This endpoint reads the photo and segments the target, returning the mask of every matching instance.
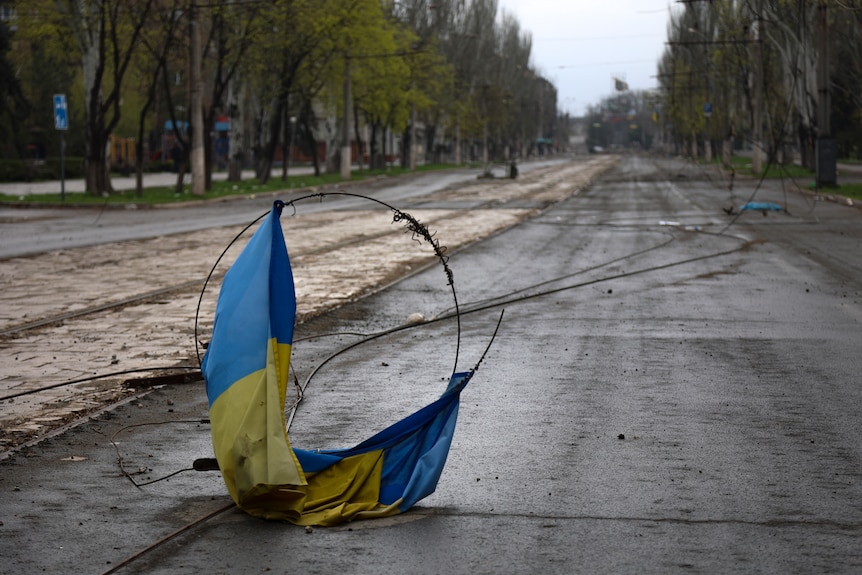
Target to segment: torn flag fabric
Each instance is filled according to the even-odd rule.
[[[448,454],[457,418],[460,395],[474,371],[453,374],[445,391],[437,400],[348,450],[304,450],[292,448],[285,426],[285,400],[296,307],[292,272],[279,220],[283,202],[278,202],[225,276],[217,304],[212,338],[202,363],[210,410],[213,446],[227,489],[238,506],[253,516],[287,520],[300,525],[336,525],[346,520],[387,516],[403,512],[434,491]]]

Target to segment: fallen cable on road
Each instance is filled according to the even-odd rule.
[[[409,214],[373,198],[338,191],[334,194],[371,200],[393,211],[393,223],[405,223],[405,230],[419,243],[429,243],[443,268],[455,303],[458,327],[454,369],[440,398],[351,448],[335,450],[305,450],[291,447],[284,415],[296,312],[295,284],[280,219],[284,207],[306,198],[321,198],[328,194],[312,194],[286,204],[278,200],[224,277],[216,309],[212,336],[201,363],[209,400],[213,447],[226,486],[236,505],[252,516],[287,521],[300,525],[336,525],[349,520],[386,517],[404,512],[434,491],[447,458],[455,428],[461,393],[476,371],[457,372],[461,333],[457,296],[446,250],[425,225]],[[302,388],[298,387],[297,404],[302,400]],[[195,315],[195,340],[199,342]]]
[[[0,401],[8,400],[49,390],[61,387],[94,381],[101,379],[126,375],[137,373],[144,373],[158,371],[191,370],[186,373],[177,375],[200,375],[199,367],[189,366],[173,366],[169,367],[153,367],[132,369],[95,375],[77,379],[24,390],[3,396],[0,396]]]

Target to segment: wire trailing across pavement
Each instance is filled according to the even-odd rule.
[[[165,366],[163,367],[154,367],[130,369],[94,375],[33,388],[5,395],[0,397],[0,401],[10,400],[15,398],[38,393],[66,386],[95,381],[112,377],[116,377],[138,373],[144,373],[158,371],[167,371],[190,370],[186,373],[193,374],[200,371],[198,367],[190,366]]]

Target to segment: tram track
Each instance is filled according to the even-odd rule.
[[[10,338],[20,336],[31,330],[36,330],[97,314],[119,310],[126,307],[148,302],[170,295],[184,292],[197,294],[204,284],[205,276],[201,275],[199,279],[188,280],[135,294],[118,300],[96,305],[87,305],[67,312],[48,314],[37,319],[0,327],[0,341]],[[322,256],[356,244],[357,240],[366,242],[383,238],[393,233],[393,230],[384,230],[371,233],[363,232],[360,237],[349,237],[317,247],[310,247],[300,250],[292,250],[291,255],[297,262],[301,262],[303,258],[311,256]],[[482,202],[471,207],[471,210],[481,210],[490,208],[499,201],[495,199]],[[433,227],[449,214],[424,222]],[[110,290],[106,290],[105,296],[110,297]],[[230,237],[227,232],[223,237]],[[76,301],[70,305],[78,305]],[[547,169],[541,172],[551,171]],[[215,279],[220,277],[216,274]],[[447,193],[452,194],[451,190]]]
[[[50,326],[89,315],[119,309],[128,306],[152,300],[169,294],[194,288],[200,288],[202,281],[192,280],[175,285],[153,290],[117,301],[95,306],[91,306],[64,313],[47,316],[33,321],[0,329],[0,339],[20,334],[24,332]]]
[[[114,301],[110,301],[102,304],[82,307],[66,312],[46,315],[37,319],[0,328],[0,341],[21,335],[27,332],[60,324],[67,321],[83,318],[87,316],[120,310],[126,307],[144,303],[182,292],[199,293],[205,282],[205,276],[137,294]],[[312,256],[323,256],[350,247],[355,247],[358,242],[373,242],[401,232],[390,229],[373,233],[363,233],[358,237],[350,237],[318,247],[298,250],[292,254],[294,261],[301,264],[304,258]],[[430,219],[426,224],[434,226],[449,215]],[[220,269],[211,279],[218,281],[225,271]],[[491,202],[487,202],[472,209],[486,209]],[[106,297],[110,297],[110,290],[106,290]]]
[[[133,390],[123,390],[127,372],[158,380],[158,374],[170,368],[188,371],[195,362],[193,318],[208,273],[219,252],[243,226],[231,226],[145,240],[132,240],[104,246],[83,247],[3,261],[0,296],[8,298],[6,317],[0,318],[0,348],[9,359],[0,369],[0,448],[1,451],[32,442],[61,425],[84,419],[95,409],[124,400]],[[427,265],[434,258],[403,237],[402,226],[392,226],[390,213],[352,208],[344,211],[304,213],[284,229],[299,282],[296,290],[307,318],[368,294]],[[540,209],[581,189],[609,165],[608,161],[558,169],[543,169],[516,181],[478,182],[409,201],[406,210],[439,234],[450,251],[513,225]],[[217,292],[215,284],[209,284],[200,317],[212,318]],[[232,261],[229,257],[214,272],[216,283]],[[201,339],[206,340],[209,325],[204,322]],[[241,250],[241,243],[232,248],[234,258]],[[547,186],[561,186],[551,193]]]

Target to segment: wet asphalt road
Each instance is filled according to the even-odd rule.
[[[437,492],[406,515],[310,532],[287,524],[263,522],[230,509],[123,568],[120,573],[668,573],[853,573],[862,569],[862,455],[859,374],[862,370],[862,220],[857,209],[769,187],[755,197],[788,205],[789,213],[744,212],[736,221],[721,210],[748,200],[755,183],[738,181],[732,196],[724,181],[673,161],[631,157],[590,188],[521,225],[451,255],[461,315],[461,346],[454,320],[433,322],[357,347],[328,363],[313,377],[290,434],[299,447],[334,447],[355,443],[439,394],[458,354],[458,369],[468,369],[481,355],[504,308],[503,323],[483,365],[463,394],[458,430]],[[191,386],[161,389],[2,464],[0,479],[0,573],[103,573],[161,537],[229,502],[218,474],[189,472],[138,490],[118,474],[112,436],[128,470],[144,469],[137,480],[160,477],[211,453],[202,389]],[[327,355],[367,333],[401,323],[412,312],[431,318],[451,311],[452,302],[442,270],[432,267],[376,295],[299,326],[295,349],[294,366],[301,381]]]

